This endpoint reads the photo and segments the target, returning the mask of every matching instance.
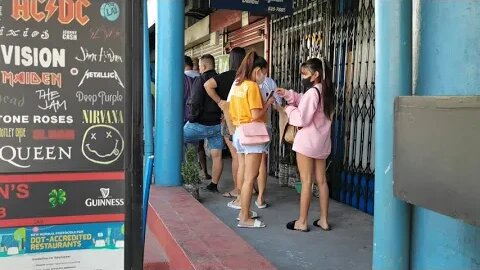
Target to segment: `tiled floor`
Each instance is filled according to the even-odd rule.
[[[266,258],[272,262],[278,269],[293,270],[345,270],[349,269],[362,270],[371,269],[372,259],[373,217],[350,207],[333,201],[330,204],[330,220],[333,230],[329,232],[324,232],[310,224],[318,217],[319,210],[318,199],[314,197],[311,205],[309,221],[311,229],[310,233],[294,232],[286,229],[285,224],[298,216],[299,196],[293,189],[279,186],[274,178],[270,178],[267,188],[267,199],[270,205],[268,209],[260,210],[254,206],[253,210],[259,212],[262,220],[267,224],[267,228],[261,229],[240,229],[236,227],[237,223],[235,219],[238,214],[236,210],[231,209],[226,206],[229,200],[220,195],[207,192],[201,192],[202,204],[255,248]],[[232,180],[229,163],[229,159],[224,160],[225,168],[219,187],[220,191],[228,191],[231,187]],[[220,239],[218,245],[227,240]],[[212,228],[212,233],[216,232]]]

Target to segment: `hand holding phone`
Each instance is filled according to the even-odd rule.
[[[273,96],[275,92],[276,91],[271,91],[267,96],[266,102],[268,105],[269,106],[273,104],[275,100]]]
[[[271,91],[267,96],[267,100],[273,97],[273,96],[275,92],[276,91]]]

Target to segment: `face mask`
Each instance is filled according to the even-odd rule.
[[[302,79],[301,84],[302,82],[303,87],[308,88],[314,87],[313,86],[313,84],[315,83],[311,82],[311,78],[313,77],[309,76],[309,77]]]

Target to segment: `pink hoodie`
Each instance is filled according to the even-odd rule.
[[[293,150],[308,157],[316,159],[326,159],[329,155],[331,151],[331,121],[326,116],[323,111],[323,100],[320,104],[320,98],[316,89],[312,87],[304,94],[300,94],[292,90],[285,92],[285,98],[289,105],[285,108],[290,124],[301,128],[296,134],[293,145]],[[320,83],[314,86],[316,86],[321,94],[322,91],[322,87]]]

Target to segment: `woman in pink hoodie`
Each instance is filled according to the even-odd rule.
[[[317,58],[313,58],[302,64],[301,71],[302,85],[308,90],[304,94],[300,94],[292,90],[288,91],[280,88],[277,89],[277,94],[285,99],[289,105],[285,107],[290,124],[299,128],[294,140],[293,149],[296,153],[297,159],[297,164],[300,174],[302,185],[299,219],[287,223],[287,229],[308,232],[309,230],[307,225],[308,215],[312,191],[313,176],[314,174],[320,191],[320,219],[314,221],[313,225],[326,231],[330,230],[328,219],[329,192],[326,177],[326,160],[330,154],[331,148],[331,120],[334,112],[335,96],[331,81],[331,70],[324,61]]]

